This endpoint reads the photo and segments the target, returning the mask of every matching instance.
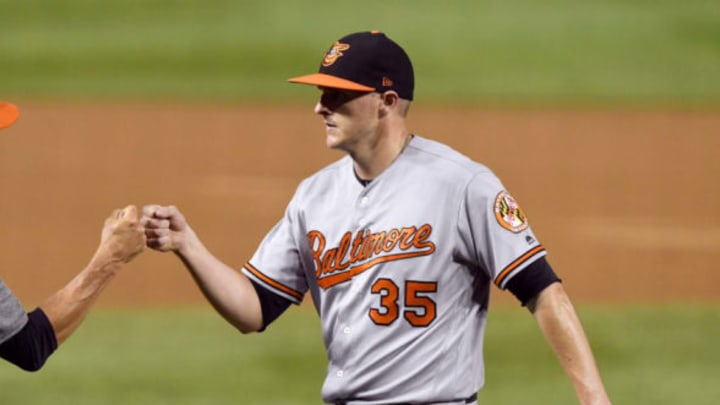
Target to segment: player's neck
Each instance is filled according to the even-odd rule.
[[[359,149],[350,154],[353,159],[355,172],[359,179],[364,180],[371,180],[377,177],[389,167],[390,167],[405,148],[412,138],[412,135],[403,127],[401,131],[378,138],[377,142],[367,145],[363,148],[357,148]]]

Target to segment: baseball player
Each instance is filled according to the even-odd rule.
[[[138,217],[138,209],[134,206],[128,206],[121,210],[117,209],[106,219],[102,230],[100,243],[89,264],[66,285],[49,297],[36,310],[26,313],[21,304],[0,278],[0,357],[28,371],[37,371],[42,367],[47,359],[76,329],[82,322],[104,288],[123,266],[143,250],[145,243],[145,236]],[[0,123],[6,123],[9,127],[17,118],[17,108],[3,107],[11,104],[0,102]]]
[[[326,145],[348,155],[301,182],[283,215],[239,273],[214,257],[196,235],[180,211],[173,206],[146,205],[142,218],[149,248],[174,252],[179,256],[215,309],[243,333],[263,330],[291,304],[299,304],[309,292],[319,314],[329,363],[322,391],[323,401],[333,404],[475,404],[484,380],[482,348],[491,285],[510,291],[529,309],[571,380],[581,404],[605,404],[609,402],[584,331],[559,280],[546,259],[546,251],[531,229],[525,213],[497,177],[487,168],[447,146],[407,131],[405,118],[414,92],[414,75],[410,59],[403,49],[381,32],[352,33],[336,41],[324,55],[318,73],[293,78],[288,81],[317,86],[322,93],[314,111],[324,122]]]

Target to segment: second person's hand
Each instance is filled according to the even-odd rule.
[[[103,229],[101,233],[101,241],[95,255],[96,259],[104,261],[128,263],[141,252],[146,245],[144,230],[140,222],[137,206],[133,205],[129,205],[122,209],[116,209],[105,221]]]

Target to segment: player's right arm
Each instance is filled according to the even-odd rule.
[[[175,206],[146,205],[143,210],[142,222],[145,226],[148,247],[161,252],[174,252],[184,264],[207,299],[221,316],[244,334],[263,329],[263,316],[260,300],[252,283],[245,275],[222,262],[213,255],[204,245],[189,225],[184,216]]]

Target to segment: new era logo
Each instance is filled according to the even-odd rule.
[[[382,79],[382,87],[392,87],[394,83],[391,79],[385,76]]]

